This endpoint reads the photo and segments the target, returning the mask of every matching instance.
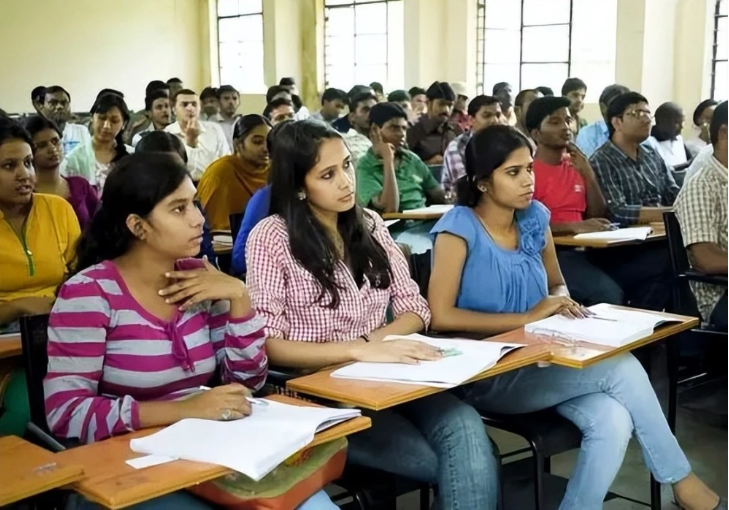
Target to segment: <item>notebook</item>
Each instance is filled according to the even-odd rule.
[[[640,240],[644,241],[651,234],[653,230],[651,227],[634,227],[632,228],[626,228],[608,231],[585,233],[575,235],[573,239],[581,239],[604,240],[610,241],[613,240]]]
[[[588,308],[597,316],[583,319],[572,319],[557,315],[525,325],[525,331],[529,333],[538,334],[574,341],[581,341],[615,347],[619,347],[647,336],[651,335],[656,327],[667,322],[680,322],[680,319],[672,319],[658,314],[634,310],[628,310],[617,308],[607,304],[599,304]]]
[[[453,388],[467,381],[479,373],[493,367],[505,354],[524,346],[519,344],[503,343],[462,339],[429,338],[418,334],[403,336],[387,336],[384,341],[403,339],[425,342],[452,354],[435,361],[423,361],[416,365],[397,363],[356,362],[336,370],[332,373],[332,377],[338,378],[394,382],[444,388]]]
[[[359,409],[339,409],[296,406],[265,400],[266,405],[253,405],[251,415],[243,419],[228,422],[197,419],[185,419],[149,436],[130,440],[130,447],[135,452],[158,456],[171,457],[220,465],[239,472],[256,481],[261,479],[289,457],[303,448],[313,440],[315,433],[362,414]]]
[[[455,206],[448,204],[437,204],[426,207],[415,209],[407,210],[403,211],[403,214],[444,214],[450,211]]]

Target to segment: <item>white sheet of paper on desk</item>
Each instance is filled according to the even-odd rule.
[[[667,322],[680,322],[680,319],[673,319],[662,314],[617,308],[607,304],[599,304],[588,308],[597,315],[593,318],[573,319],[557,315],[525,325],[525,332],[576,341],[586,342],[615,347],[619,347],[651,335],[656,327]]]
[[[177,458],[220,465],[239,472],[257,481],[262,478],[282,462],[312,441],[316,432],[361,415],[361,411],[357,409],[339,409],[296,406],[267,400],[267,406],[252,405],[252,415],[240,420],[230,421],[218,421],[195,419],[185,419],[154,434],[130,440],[130,448],[136,452]]]
[[[231,235],[217,235],[213,236],[213,241],[217,243],[224,244],[233,244],[233,239]]]
[[[403,211],[404,214],[426,214],[430,213],[435,214],[444,214],[450,211],[454,206],[450,204],[436,204],[427,207]]]
[[[479,373],[493,367],[505,354],[524,345],[518,344],[458,339],[431,338],[417,334],[403,336],[388,336],[384,341],[402,339],[421,341],[444,350],[455,349],[461,352],[459,355],[444,357],[436,361],[422,361],[417,364],[357,362],[336,370],[332,373],[332,377],[339,378],[393,382],[422,385],[443,388],[450,388],[460,385]]]
[[[174,461],[179,459],[172,457],[156,455],[148,455],[132,459],[126,461],[127,464],[136,469],[141,469]]]
[[[401,220],[397,219],[394,219],[392,220],[384,220],[384,225],[385,223],[386,228],[388,228],[397,223]]]
[[[633,227],[608,231],[587,233],[578,234],[573,237],[576,239],[609,240],[644,240],[652,233],[653,229],[650,227]]]

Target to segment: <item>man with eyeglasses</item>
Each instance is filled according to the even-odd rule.
[[[589,162],[596,175],[607,204],[609,220],[624,226],[662,222],[663,212],[671,209],[679,190],[662,157],[653,149],[641,144],[649,137],[653,117],[646,98],[638,93],[630,92],[615,97],[609,104],[606,117],[609,139],[590,157]],[[667,247],[659,243],[645,243],[637,245],[613,248],[606,250],[594,250],[591,254],[591,262],[603,270],[623,288],[627,302],[633,307],[662,310],[669,304],[671,293],[670,261]]]
[[[670,209],[678,193],[679,189],[664,161],[654,150],[641,144],[649,137],[653,118],[646,98],[638,93],[630,92],[616,97],[610,103],[607,113],[609,140],[596,151],[590,159],[590,163],[596,174],[606,199],[612,221],[624,226],[654,222],[662,222],[662,213]]]

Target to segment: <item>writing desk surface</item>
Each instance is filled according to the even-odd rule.
[[[287,388],[300,393],[338,402],[345,403],[372,410],[378,411],[444,391],[446,389],[421,385],[336,378],[330,376],[338,366],[291,380],[287,382]],[[538,340],[522,341],[518,331],[514,331],[488,339],[501,342],[527,343],[532,344],[506,355],[493,367],[473,377],[469,382],[477,381],[523,367],[544,360],[548,360],[551,355],[548,346]]]
[[[680,319],[680,323],[671,323],[658,327],[653,334],[619,347],[614,347],[580,342],[574,348],[556,339],[524,332],[522,328],[482,340],[524,344],[528,346],[506,355],[492,368],[479,374],[463,385],[521,368],[539,362],[544,362],[578,369],[585,368],[604,359],[621,354],[692,328],[698,324],[697,318],[668,314],[658,313],[667,317]],[[398,383],[335,378],[330,375],[337,368],[332,368],[288,381],[286,386],[291,390],[329,400],[350,404],[377,411],[415,400],[445,390],[438,388]]]
[[[126,464],[127,460],[145,456],[130,449],[130,440],[157,432],[163,428],[153,428],[110,438],[100,442],[74,448],[55,454],[56,458],[82,465],[87,475],[73,485],[73,489],[89,499],[112,509],[122,508],[161,496],[207,481],[226,475],[232,471],[225,467],[212,464],[182,460],[178,460],[142,469],[136,469]],[[367,429],[372,425],[369,417],[358,417],[335,426],[315,435],[314,440],[305,448],[309,448]],[[313,404],[282,395],[272,395],[265,398],[288,404],[316,406]]]
[[[599,239],[576,239],[574,235],[562,235],[553,237],[556,246],[590,248],[607,248],[641,244],[645,242],[653,242],[666,240],[666,235],[664,223],[651,223],[649,226],[653,229],[653,233],[649,234],[645,241],[632,239],[615,239],[611,240]]]
[[[0,337],[0,359],[13,357],[22,355],[22,346],[21,341],[20,334],[12,334],[12,335]]]
[[[0,506],[4,506],[65,485],[78,480],[82,478],[84,472],[82,466],[60,461],[53,453],[15,436],[0,437],[0,494]]]
[[[224,243],[213,241],[213,250],[216,255],[224,255],[231,254],[233,249],[233,245],[228,243]]]

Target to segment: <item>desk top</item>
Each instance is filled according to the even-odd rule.
[[[441,392],[446,390],[440,388],[409,384],[334,378],[330,375],[337,368],[332,368],[288,381],[287,388],[301,393],[377,411]],[[494,367],[475,376],[469,382],[477,381],[549,359],[551,355],[549,347],[537,338],[522,341],[521,331],[513,331],[484,341],[492,340],[502,342],[524,343],[529,345],[504,356]]]
[[[606,248],[640,244],[646,242],[662,241],[666,239],[665,227],[663,223],[650,223],[653,231],[644,241],[638,240],[611,240],[589,239],[576,239],[574,235],[560,236],[554,236],[554,242],[556,246],[584,248]]]
[[[18,356],[22,355],[22,347],[21,343],[20,334],[15,334],[8,336],[0,337],[0,359]]]
[[[213,242],[213,250],[216,255],[224,255],[231,254],[233,249],[233,245],[232,244],[217,242]]]
[[[539,362],[545,362],[579,369],[587,367],[602,360],[637,348],[692,328],[698,324],[697,318],[667,314],[660,314],[669,317],[681,319],[681,323],[672,323],[658,327],[652,335],[616,348],[588,343],[578,343],[575,348],[557,342],[553,339],[524,332],[523,328],[505,333],[483,340],[524,344],[528,346],[511,353],[500,360],[497,365],[466,382],[466,384],[514,370]],[[350,404],[377,411],[418,399],[444,390],[439,388],[406,384],[348,379],[342,379],[331,377],[332,368],[291,380],[286,385],[291,390],[329,400]]]
[[[113,437],[101,442],[70,449],[56,454],[56,458],[82,465],[85,469],[87,476],[73,484],[73,489],[89,499],[112,509],[122,508],[177,491],[187,487],[223,476],[231,472],[228,468],[212,464],[181,460],[174,461],[142,469],[136,469],[126,464],[127,460],[144,456],[131,450],[129,446],[131,439],[146,436],[161,430],[161,427]],[[315,435],[314,440],[305,448],[309,448],[367,429],[372,425],[369,417],[359,417],[337,425]],[[293,405],[316,405],[281,395],[272,395],[266,398]]]
[[[82,478],[84,473],[82,466],[60,461],[53,453],[15,436],[8,436],[0,438],[0,486],[0,506],[4,506],[65,485],[76,481]]]

